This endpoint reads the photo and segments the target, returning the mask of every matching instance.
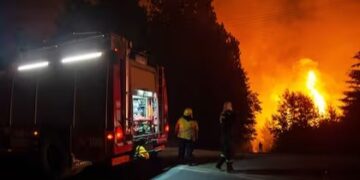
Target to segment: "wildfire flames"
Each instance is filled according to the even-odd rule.
[[[330,97],[324,81],[322,77],[322,74],[318,68],[318,63],[310,58],[302,58],[290,68],[288,68],[292,71],[282,78],[279,78],[279,81],[275,84],[273,84],[269,98],[273,105],[271,109],[270,108],[266,109],[266,113],[261,114],[258,118],[259,119],[265,118],[265,123],[258,123],[256,127],[257,131],[257,137],[252,143],[253,147],[253,151],[257,152],[259,142],[266,142],[269,149],[273,141],[273,138],[268,128],[267,130],[266,124],[270,119],[272,114],[276,112],[276,109],[282,95],[285,91],[287,89],[291,91],[301,92],[311,98],[320,115],[323,116],[327,116],[328,105],[332,103],[336,103],[333,97]],[[341,109],[334,107],[339,113]],[[271,114],[267,114],[270,110]],[[320,118],[317,120],[324,120]]]
[[[262,142],[265,151],[270,149],[272,142],[271,133],[266,129],[266,125],[276,111],[279,100],[285,89],[302,92],[312,98],[320,113],[326,113],[328,105],[334,106],[337,110],[341,104],[340,100],[343,96],[343,92],[347,89],[346,81],[349,68],[353,62],[352,56],[357,52],[360,46],[360,26],[358,22],[360,17],[360,0],[354,0],[303,0],[299,1],[287,0],[270,0],[266,1],[256,0],[214,0],[214,6],[218,20],[224,24],[226,29],[232,33],[240,42],[241,62],[249,76],[251,88],[258,93],[263,111],[256,117],[257,123],[256,127],[257,133],[257,139],[252,143],[255,152],[258,148],[258,143]]]
[[[320,115],[324,115],[326,111],[326,103],[324,99],[324,98],[316,87],[317,79],[315,72],[312,70],[311,69],[308,73],[307,79],[307,83],[306,84],[308,89],[310,93],[310,97],[312,98],[315,105],[317,107],[320,114]]]

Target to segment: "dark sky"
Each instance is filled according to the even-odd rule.
[[[28,44],[36,44],[50,37],[56,30],[56,18],[60,11],[61,11],[63,0],[2,0],[0,3],[0,46],[1,44],[0,53],[0,66],[9,61],[15,52],[17,48],[16,44],[21,44],[26,47],[25,42]]]

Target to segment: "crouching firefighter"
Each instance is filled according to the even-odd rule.
[[[227,172],[231,172],[234,170],[232,164],[233,163],[232,158],[232,152],[231,145],[232,137],[231,139],[232,131],[232,127],[233,123],[235,120],[235,115],[233,111],[232,103],[230,102],[225,102],[223,108],[223,110],[220,116],[220,119],[221,139],[222,146],[221,151],[220,158],[217,164],[216,163],[216,168],[221,169],[222,165],[226,162],[227,168],[226,167]]]
[[[146,160],[150,159],[150,155],[148,151],[146,150],[145,145],[145,139],[144,141],[143,139],[139,141],[138,144],[135,149],[135,159],[142,160]]]

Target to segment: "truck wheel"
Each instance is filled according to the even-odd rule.
[[[150,156],[151,159],[153,160],[157,160],[159,157],[158,152],[152,152]]]
[[[45,176],[52,179],[56,179],[64,177],[66,173],[70,170],[71,166],[71,162],[70,153],[60,144],[47,141],[44,141],[41,147],[40,154],[41,163],[43,172]]]
[[[158,152],[154,152],[151,156],[150,161],[151,168],[152,168],[154,172],[160,172],[162,168],[161,169],[162,163],[162,159],[159,157]]]

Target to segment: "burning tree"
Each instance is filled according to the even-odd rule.
[[[343,139],[339,138],[340,134],[339,132],[340,128],[340,118],[334,107],[331,106],[327,107],[327,111],[325,113],[321,112],[318,107],[314,104],[314,99],[299,92],[293,92],[286,90],[284,94],[283,94],[276,113],[272,117],[270,129],[275,137],[275,150],[280,151],[303,152],[331,152],[339,150],[337,146]]]
[[[299,92],[291,92],[287,89],[283,95],[282,94],[282,99],[278,107],[277,113],[272,116],[273,125],[272,126],[272,130],[277,137],[285,132],[290,131],[294,128],[308,128],[317,124],[316,122],[319,120],[319,113],[313,102],[311,98]]]
[[[313,100],[309,97],[305,95],[300,92],[293,92],[286,90],[282,96],[282,98],[279,104],[277,112],[272,116],[272,121],[270,129],[272,132],[275,138],[274,150],[281,151],[308,151],[317,144],[314,140],[315,131],[319,128],[322,116],[320,114],[318,108],[314,104]]]

